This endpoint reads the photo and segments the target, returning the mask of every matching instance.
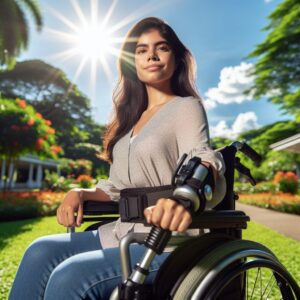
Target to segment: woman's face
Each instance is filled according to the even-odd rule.
[[[136,46],[135,55],[135,63],[137,75],[139,80],[149,85],[157,84],[166,83],[170,80],[174,72],[175,68],[175,57],[173,52],[169,44],[166,39],[161,36],[158,30],[153,29],[143,33],[138,39]]]

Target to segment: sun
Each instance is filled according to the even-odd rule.
[[[75,44],[74,46],[78,53],[83,55],[87,59],[89,58],[93,60],[98,59],[102,61],[105,57],[111,53],[114,43],[114,38],[112,34],[110,34],[108,28],[107,28],[101,24],[91,24],[83,28],[79,31],[75,37]]]
[[[123,37],[118,37],[117,32],[120,27],[109,23],[110,18],[117,3],[116,0],[112,1],[111,6],[103,19],[98,16],[98,0],[91,0],[90,15],[85,15],[79,5],[78,0],[74,0],[69,3],[71,3],[78,18],[75,22],[63,15],[58,11],[48,7],[49,11],[65,25],[65,30],[59,30],[46,28],[47,31],[55,36],[55,38],[60,40],[60,43],[65,45],[66,50],[56,53],[52,57],[55,59],[63,61],[72,59],[77,66],[76,72],[73,75],[72,79],[75,83],[83,70],[89,65],[90,67],[90,81],[91,87],[94,87],[97,79],[97,72],[101,69],[104,73],[107,79],[112,82],[112,75],[111,68],[108,64],[108,57],[111,55],[118,56],[120,45],[123,41]]]
[[[90,14],[85,14],[79,4],[79,0],[69,0],[77,17],[77,20],[72,20],[58,11],[47,6],[47,10],[51,13],[64,24],[63,30],[48,28],[44,29],[54,36],[57,42],[65,45],[65,50],[56,53],[50,56],[55,60],[63,62],[70,59],[76,66],[76,70],[73,75],[72,81],[76,82],[83,70],[89,67],[90,71],[90,85],[94,95],[98,73],[101,69],[110,83],[114,83],[114,77],[112,73],[112,66],[109,65],[109,56],[119,57],[120,53],[120,47],[125,36],[118,36],[118,32],[125,26],[153,10],[158,8],[163,1],[157,0],[150,1],[147,5],[143,5],[135,11],[121,19],[115,24],[110,23],[112,15],[117,5],[118,0],[111,0],[110,5],[104,16],[100,17],[98,6],[101,0],[90,0]]]

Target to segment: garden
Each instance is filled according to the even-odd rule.
[[[91,104],[91,99],[74,84],[63,70],[38,58],[22,61],[17,60],[21,53],[28,48],[31,28],[24,16],[28,16],[39,31],[43,26],[43,16],[38,1],[21,1],[14,0],[1,2],[0,21],[7,26],[0,33],[0,180],[0,300],[7,299],[18,265],[27,246],[36,238],[47,235],[66,232],[65,228],[57,223],[55,215],[58,207],[68,191],[74,188],[90,188],[95,186],[98,180],[107,178],[109,165],[98,158],[103,148],[102,139],[106,126],[97,123],[93,117],[95,108]],[[250,170],[258,185],[253,186],[246,182],[244,177],[236,172],[235,177],[235,192],[239,197],[238,202],[291,214],[300,215],[300,155],[299,151],[274,151],[269,147],[273,144],[299,134],[300,111],[299,100],[300,94],[299,59],[299,2],[283,0],[269,17],[270,23],[265,29],[269,31],[266,39],[249,54],[253,68],[251,75],[252,87],[242,92],[240,97],[253,100],[265,99],[278,106],[287,118],[264,126],[250,126],[251,130],[237,131],[233,139],[217,136],[211,139],[211,144],[214,150],[228,145],[236,140],[245,141],[262,156],[262,163],[258,166],[245,157],[240,158],[243,165]],[[270,248],[293,276],[300,283],[300,243],[275,232],[251,221],[248,227],[243,233],[243,238],[259,242]],[[37,188],[14,189],[14,183],[19,175],[18,166],[21,157],[28,155],[41,161],[50,160],[57,164],[57,172],[46,168],[41,175],[42,185]],[[83,231],[89,224],[84,224],[76,231]],[[31,181],[33,174],[25,180],[26,184]],[[224,115],[220,121],[224,122],[228,116]]]
[[[273,181],[269,182],[261,182],[254,186],[249,185],[251,184],[237,182],[235,185],[235,192],[237,192],[239,196],[239,200],[237,201],[247,204],[282,212],[300,215],[300,202],[299,183],[298,178],[296,174],[292,172],[284,172],[280,171],[275,174]]]
[[[61,171],[63,175],[66,171],[70,175],[64,176],[59,176],[55,173],[46,172],[43,184],[43,188],[38,190],[18,192],[19,191],[4,191],[0,192],[0,221],[13,221],[25,219],[55,215],[58,207],[67,192],[73,188],[91,188],[96,184],[97,180],[108,177],[105,175],[101,175],[96,178],[91,177],[91,162],[83,159],[75,161],[68,159],[64,159],[61,163]]]

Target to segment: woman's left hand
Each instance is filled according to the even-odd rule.
[[[144,210],[144,214],[148,223],[171,231],[183,232],[188,228],[192,221],[192,218],[190,214],[183,206],[179,204],[175,201],[171,199],[166,198],[162,198],[157,201],[156,206],[150,206]]]

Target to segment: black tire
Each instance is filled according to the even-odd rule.
[[[239,282],[244,282],[239,286],[241,287],[240,291],[244,299],[278,299],[291,300],[300,299],[300,291],[295,281],[283,266],[278,262],[266,259],[261,259],[253,258],[255,259],[242,261],[237,265],[229,268],[219,275],[217,280],[214,283],[212,288],[204,295],[205,299],[225,299],[226,294],[229,290],[233,291],[234,290],[229,288],[236,279],[243,279]]]
[[[177,288],[199,259],[217,247],[233,239],[233,238],[225,234],[209,233],[199,237],[188,240],[183,243],[174,250],[168,257],[161,266],[155,278],[153,285],[154,295],[154,299],[161,300],[171,299],[176,292]]]
[[[240,240],[236,240],[227,242],[216,248],[198,261],[181,283],[174,296],[174,300],[199,299],[245,299],[245,278],[240,270],[251,266],[248,261],[249,258],[254,258],[256,264],[262,263],[268,266],[268,270],[277,270],[276,274],[279,279],[284,278],[283,282],[288,284],[289,288],[284,288],[284,292],[279,292],[289,294],[288,289],[293,290],[296,298],[286,298],[289,299],[299,299],[299,288],[296,283],[270,250],[261,244],[252,241]],[[223,280],[226,276],[227,280],[224,284]],[[277,299],[286,299],[281,297]]]

